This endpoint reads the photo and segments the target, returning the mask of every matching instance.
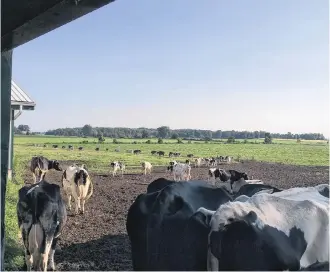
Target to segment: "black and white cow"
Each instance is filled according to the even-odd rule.
[[[196,212],[198,208],[204,205],[210,208],[216,209],[220,205],[233,199],[224,189],[214,187],[202,181],[195,181],[181,182],[162,181],[159,187],[159,192],[149,188],[151,193],[143,194],[139,195],[129,209],[127,217],[126,226],[127,232],[131,243],[133,267],[134,270],[154,270],[171,271],[183,270],[187,271],[192,270],[206,270],[207,236],[208,232],[205,232],[203,237],[198,231],[193,228],[189,228],[189,218]],[[203,247],[196,245],[204,245]]]
[[[31,186],[23,186],[18,192],[19,199],[17,205],[17,211],[18,225],[20,229],[25,249],[25,258],[27,269],[29,272],[32,268],[37,271],[47,271],[48,266],[53,270],[55,270],[54,254],[58,238],[66,224],[67,218],[67,214],[65,206],[60,193],[60,189],[59,185],[47,183],[44,179],[42,181]]]
[[[208,270],[216,271],[227,270],[257,270],[261,271],[270,270],[296,270],[313,265],[317,262],[329,262],[329,198],[325,197],[314,186],[305,188],[294,188],[271,194],[257,194],[250,198],[246,197],[239,201],[229,202],[221,206],[214,212],[202,208],[198,211],[205,224],[212,228],[209,235]]]
[[[80,209],[81,213],[85,213],[85,202],[92,196],[93,192],[93,183],[86,169],[85,165],[80,166],[76,165],[71,165],[63,172],[62,179],[62,185],[65,192],[68,198],[68,207],[71,211],[71,197],[73,196],[75,203],[75,213],[78,214]],[[90,187],[90,192],[88,192]]]
[[[160,156],[165,156],[165,152],[163,151],[159,151],[156,153]]]
[[[112,174],[114,177],[116,173],[119,169],[121,171],[122,177],[125,170],[125,164],[123,162],[117,161],[113,161],[115,162],[111,162],[110,165],[113,170],[112,173]]]
[[[135,150],[134,149],[133,154],[137,154],[135,155],[140,154],[141,154],[141,150]]]
[[[151,182],[147,187],[147,192],[148,194],[151,193],[162,190],[164,188],[167,186],[172,184],[176,182],[175,181],[164,179],[166,178],[159,178]]]
[[[46,175],[46,174],[49,170],[54,169],[58,171],[62,171],[62,167],[61,169],[60,164],[57,160],[49,160],[46,158],[42,156],[34,156],[36,157],[32,157],[30,165],[30,170],[33,174],[34,182],[35,183],[44,179]]]
[[[157,153],[157,151],[151,151],[152,156],[153,155],[156,155]]]
[[[83,147],[82,147],[77,148],[81,151],[82,149],[83,151]]]

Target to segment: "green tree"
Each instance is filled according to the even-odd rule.
[[[167,138],[170,132],[170,128],[167,126],[162,126],[158,128],[157,127],[158,137],[161,138]]]
[[[179,137],[178,133],[174,133],[171,135],[171,139],[178,139]]]
[[[147,130],[143,130],[141,136],[143,138],[149,138],[150,136],[148,131]]]
[[[264,143],[267,144],[271,144],[272,142],[272,137],[270,133],[265,133]]]
[[[227,139],[227,143],[234,143],[235,141],[235,137],[232,136]]]
[[[93,136],[93,129],[91,125],[86,124],[82,129],[82,132],[84,136],[88,137]]]
[[[158,144],[163,144],[163,139],[159,138],[158,140]]]

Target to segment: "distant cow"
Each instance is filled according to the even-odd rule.
[[[113,162],[109,165],[113,168],[113,172],[112,175],[114,176],[118,170],[121,170],[122,175],[122,177],[125,170],[125,164],[123,162],[115,161]]]
[[[66,147],[67,146],[62,146],[62,149],[65,149]]]
[[[82,149],[83,151],[83,147],[82,147],[77,148],[81,151]]]
[[[202,158],[196,158],[195,161],[195,166],[196,168],[200,167],[202,162]]]
[[[160,156],[164,156],[165,154],[165,152],[163,151],[159,151],[156,153]]]
[[[71,196],[73,196],[75,203],[75,213],[78,214],[80,208],[82,213],[86,210],[84,209],[85,203],[93,194],[93,184],[87,171],[84,165],[80,167],[76,165],[72,165],[67,168],[64,172],[62,176],[62,182],[63,188],[68,198],[68,207],[71,211]],[[88,195],[89,188],[91,189]]]
[[[230,177],[231,181],[237,181],[242,178],[245,180],[248,180],[249,179],[248,175],[244,172],[239,172],[235,170],[228,170],[229,174],[230,172]]]
[[[191,154],[188,154],[187,157],[189,158],[191,158],[195,155]]]
[[[133,153],[136,154],[141,154],[141,150],[134,150]]]
[[[48,146],[46,144],[42,146],[45,148]]]
[[[60,166],[59,162],[56,160],[49,160],[46,158],[42,156],[35,156],[37,157],[32,157],[30,165],[30,171],[32,172],[34,180],[34,184],[35,183],[44,179],[46,175],[46,174],[49,170],[54,169],[58,171],[62,171],[62,169]]]
[[[73,150],[74,148],[74,146],[70,145],[68,146],[69,150]]]
[[[190,165],[190,160],[187,159],[185,162],[187,165]]]
[[[151,151],[152,156],[153,155],[156,155],[157,153],[157,151]]]
[[[187,180],[191,179],[191,174],[190,176],[191,168],[189,165],[181,163],[178,163],[173,166],[173,176],[175,181],[182,180]]]
[[[210,168],[208,172],[208,174],[209,178],[213,177],[215,179],[219,178],[221,180],[219,181],[225,182],[230,180],[231,176],[230,174],[226,173],[227,172],[223,169],[217,168]]]
[[[53,148],[58,148],[58,145],[52,145]]]
[[[224,161],[228,163],[228,164],[231,163],[232,159],[232,157],[230,156],[226,156],[224,159]]]
[[[142,169],[144,170],[144,174],[145,176],[148,171],[150,175],[151,174],[152,166],[150,162],[145,161],[141,163]]]
[[[110,150],[108,149],[110,148],[106,148],[106,151]]]
[[[65,206],[60,193],[60,186],[55,184],[51,184],[43,180],[40,182],[31,186],[25,186],[18,191],[17,215],[18,223],[21,233],[25,250],[25,258],[27,269],[27,271],[31,271],[32,267],[36,271],[47,271],[47,265],[53,270],[55,270],[55,266],[54,257],[57,241],[67,221],[67,214]]]
[[[98,146],[96,149],[95,147],[95,151],[99,151],[100,150]]]

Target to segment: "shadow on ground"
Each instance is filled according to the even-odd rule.
[[[128,236],[125,234],[119,234],[117,235],[107,235],[95,240],[88,241],[84,243],[71,244],[63,247],[55,253],[55,261],[58,270],[73,270],[77,271],[96,270],[100,271],[111,270],[132,270],[130,246]]]

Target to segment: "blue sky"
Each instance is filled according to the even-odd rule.
[[[117,0],[107,6],[42,36],[14,50],[13,57],[13,79],[37,102],[36,111],[24,112],[17,122],[27,124],[35,131],[44,131],[51,128],[81,126],[88,123],[94,126],[157,127],[166,124],[172,128],[183,128],[253,130],[259,129],[274,132],[319,132],[329,135],[329,9],[327,0],[244,0],[141,0],[135,1]]]

